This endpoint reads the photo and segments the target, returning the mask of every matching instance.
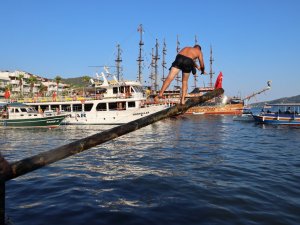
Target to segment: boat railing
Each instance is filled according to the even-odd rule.
[[[54,102],[62,102],[81,101],[83,104],[85,101],[96,100],[100,100],[104,99],[104,97],[100,95],[95,95],[97,96],[58,96],[54,98],[52,97],[44,97],[24,98],[13,98],[8,101],[11,102],[30,103],[35,103]],[[139,98],[139,97],[143,98],[144,97],[138,94],[129,95],[125,95],[123,96],[115,94],[114,96],[105,97],[105,99],[113,99],[118,98],[122,99]]]

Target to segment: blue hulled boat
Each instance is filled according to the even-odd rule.
[[[254,118],[256,122],[266,124],[290,125],[300,125],[300,113],[299,115],[300,109],[300,103],[288,103],[286,104],[269,104],[265,105],[261,112],[257,115],[253,115]]]

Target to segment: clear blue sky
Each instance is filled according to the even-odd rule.
[[[167,67],[171,64],[176,54],[176,38],[178,34],[181,47],[194,45],[194,38],[196,34],[203,49],[205,63],[207,72],[209,72],[209,47],[213,46],[215,79],[221,70],[224,76],[223,85],[227,96],[239,95],[243,97],[266,86],[267,80],[272,80],[272,90],[257,97],[257,101],[271,100],[276,98],[300,95],[299,57],[300,47],[300,0],[213,0],[209,1],[195,0],[153,0],[149,1],[123,0],[98,1],[94,0],[52,0],[46,1],[34,0],[18,1],[14,0],[6,1],[2,0],[0,19],[1,28],[0,43],[0,70],[22,70],[53,79],[57,75],[67,78],[85,75],[93,76],[98,69],[88,66],[99,65],[113,65],[116,54],[116,45],[121,44],[125,79],[136,79],[139,35],[137,31],[139,23],[144,25],[144,79],[147,80],[150,73],[149,67],[151,50],[154,46],[156,37],[161,45],[164,38],[167,44]],[[199,85],[209,82],[207,77],[200,77]],[[191,75],[190,80],[190,88],[194,82]]]

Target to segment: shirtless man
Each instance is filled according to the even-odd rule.
[[[164,92],[169,86],[172,81],[179,72],[181,70],[183,75],[182,76],[182,90],[180,104],[185,104],[185,97],[187,92],[189,73],[197,68],[200,72],[201,69],[201,74],[205,74],[205,68],[203,58],[203,56],[200,45],[196,45],[193,47],[186,47],[181,50],[176,57],[175,61],[173,62],[168,75],[158,95],[155,99],[155,102],[158,102],[158,98],[162,97]],[[198,60],[197,59],[199,60],[200,66],[197,65],[194,60]]]

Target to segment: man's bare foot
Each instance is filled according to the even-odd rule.
[[[159,96],[155,96],[154,99],[154,103],[157,104],[159,103],[159,99],[160,97]]]

